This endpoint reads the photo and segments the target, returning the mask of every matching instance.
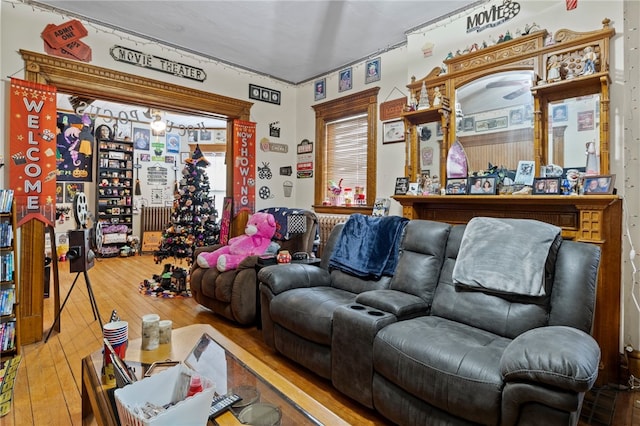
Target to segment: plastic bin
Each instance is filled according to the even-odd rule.
[[[178,425],[187,426],[194,425],[201,426],[207,424],[208,416],[215,389],[213,382],[206,377],[202,377],[203,391],[176,403],[165,411],[150,419],[144,419],[136,414],[133,410],[135,406],[142,406],[148,402],[161,406],[168,404],[178,398],[176,396],[187,389],[179,389],[179,377],[184,373],[191,375],[198,374],[187,367],[182,363],[152,376],[118,389],[114,392],[117,410],[122,426],[143,426],[147,425],[160,426],[173,426]]]

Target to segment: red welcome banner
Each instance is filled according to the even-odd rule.
[[[40,220],[53,227],[55,220],[56,171],[56,123],[57,89],[53,87],[12,78],[10,94],[10,188],[14,190],[14,202],[16,204],[18,227],[32,219]]]
[[[255,210],[255,163],[256,141],[256,123],[244,121],[235,120],[233,126],[234,162],[233,205],[234,217],[241,211],[247,210],[251,215]]]

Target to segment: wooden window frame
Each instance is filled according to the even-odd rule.
[[[315,127],[316,142],[314,200],[314,210],[319,213],[338,213],[347,214],[356,213],[370,214],[376,197],[377,155],[377,129],[378,125],[377,112],[378,105],[377,98],[380,87],[375,87],[370,89],[313,106],[316,114]],[[325,199],[327,184],[322,178],[326,166],[323,160],[324,153],[326,149],[326,123],[353,116],[359,114],[366,114],[368,126],[367,143],[367,165],[366,206],[323,206],[321,202]]]

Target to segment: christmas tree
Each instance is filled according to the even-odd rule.
[[[182,172],[182,178],[176,185],[171,219],[171,223],[163,233],[159,248],[154,254],[154,259],[157,264],[169,257],[186,260],[189,266],[193,260],[193,253],[197,247],[213,245],[218,243],[220,230],[218,222],[218,213],[215,208],[214,201],[209,195],[209,180],[204,168],[209,164],[200,149],[198,145],[191,157],[186,160],[186,164]]]

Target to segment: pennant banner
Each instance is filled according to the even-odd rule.
[[[9,149],[11,170],[10,177],[10,188],[14,190],[14,202],[16,204],[18,227],[32,219],[40,220],[53,227],[55,221],[56,171],[56,120],[57,90],[53,87],[12,78],[10,94],[10,145]]]
[[[247,210],[251,215],[255,210],[255,163],[256,141],[256,123],[236,120],[233,127],[234,159],[235,157],[233,177],[234,175],[233,192],[233,216],[235,217],[240,211]]]

